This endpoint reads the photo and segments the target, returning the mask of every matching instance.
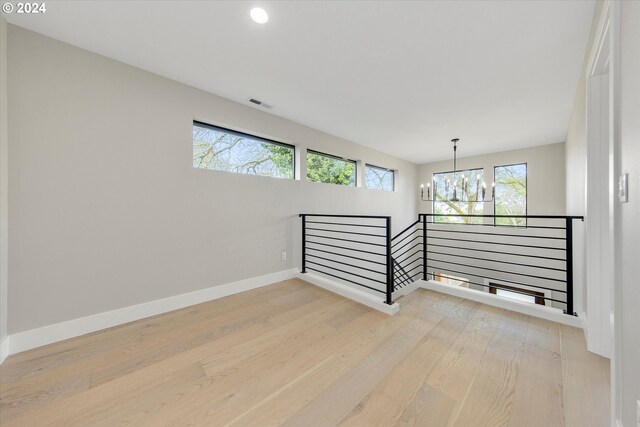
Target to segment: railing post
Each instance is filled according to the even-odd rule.
[[[301,213],[302,229],[302,266],[301,273],[306,273],[306,215],[302,214]]]
[[[427,271],[428,273],[427,254],[427,226],[426,215],[422,214],[422,218],[423,234],[422,238],[423,242],[422,246],[423,250],[423,280],[426,281],[428,280],[428,276]]]
[[[386,299],[385,303],[390,305],[393,304],[392,296],[393,288],[393,273],[392,252],[392,248],[391,241],[392,237],[391,222],[391,217],[386,217],[386,266],[387,270],[386,285]]]
[[[573,219],[570,217],[566,217],[565,236],[566,241],[565,245],[566,257],[565,255],[566,263],[566,279],[567,291],[566,295],[567,299],[567,308],[566,313],[570,315],[575,315],[573,304],[573,229],[572,231]]]

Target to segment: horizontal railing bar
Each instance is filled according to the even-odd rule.
[[[386,236],[377,234],[365,233],[354,232],[341,230],[333,230],[307,227],[306,230],[312,230],[326,232],[330,232],[348,234],[360,235],[367,236],[383,238],[386,238]]]
[[[406,236],[392,244],[392,248],[406,240],[406,239],[411,237],[414,233],[418,231],[422,231],[422,228],[417,228],[419,229],[416,229],[410,233],[409,232]]]
[[[530,229],[545,229],[560,230],[564,230],[567,228],[564,226],[544,226],[524,225],[520,226],[488,223],[459,223],[443,222],[439,222],[431,221],[426,224],[433,225],[442,225],[457,226],[461,225],[466,226],[481,226],[497,228],[504,227],[513,228]]]
[[[496,269],[487,267],[471,265],[458,263],[450,261],[436,259],[434,258],[427,258],[427,260],[431,260],[439,262],[443,262],[470,268],[473,268],[497,272],[519,276],[527,277],[544,280],[547,280],[566,284],[566,280],[551,278],[543,276],[540,276],[523,273],[506,271],[504,270]]]
[[[493,218],[515,218],[548,219],[577,219],[582,220],[585,218],[582,216],[573,216],[551,215],[501,215],[479,214],[440,214],[426,213],[422,213],[418,215],[421,215],[431,217],[470,217]]]
[[[327,239],[333,240],[344,241],[360,244],[364,244],[373,246],[386,247],[386,245],[385,244],[381,244],[368,242],[364,242],[355,240],[338,238],[337,237],[321,236],[316,235],[312,234],[306,234],[307,237],[313,237]]]
[[[371,269],[364,267],[357,266],[339,261],[311,254],[307,254],[308,257],[312,257],[317,258],[331,262],[336,263],[354,268],[360,269],[378,274],[385,276],[386,276],[386,271],[382,272]]]
[[[392,241],[396,239],[396,238],[404,233],[412,227],[419,223],[420,221],[419,219],[404,229],[400,232],[395,235],[397,236],[395,236],[391,239]]]
[[[401,257],[408,252],[422,245],[422,242],[419,242],[410,248],[400,254],[396,255],[395,258],[397,259]]]
[[[306,269],[314,271],[334,277],[354,284],[360,286],[367,288],[380,293],[384,293],[386,292],[381,290],[359,283],[352,280],[335,275],[327,272],[310,267],[307,266]]]
[[[421,253],[422,251],[418,250],[420,251],[417,251],[405,258],[401,261],[397,261],[401,264],[409,259],[414,256]],[[412,263],[407,264],[409,265]]]
[[[421,238],[423,236],[418,235],[403,245],[398,248],[394,249],[393,248],[393,252],[398,252],[407,246],[411,244],[417,239]]]
[[[380,228],[384,229],[387,227],[380,225],[359,224],[349,223],[337,223],[333,222],[313,221],[306,221],[307,224],[327,224],[331,225],[348,226],[365,227],[376,228]]]
[[[559,300],[545,296],[545,297],[536,296],[534,297],[539,298],[543,298],[541,299],[557,302],[563,304],[567,304],[567,302],[565,301]],[[473,285],[485,287],[499,287],[499,285],[497,286],[493,286],[479,283],[466,280],[465,283],[473,284]],[[501,288],[502,289],[507,290],[511,292],[517,293],[529,296],[534,296],[528,293],[517,290],[516,290]],[[435,282],[435,278],[437,276],[433,273],[429,273],[427,274],[433,276]],[[442,277],[447,278],[444,276],[439,276],[438,274],[438,277]]]
[[[386,255],[384,254],[363,250],[352,248],[345,247],[341,246],[333,245],[326,243],[321,242],[309,241],[307,239],[306,243],[310,243],[317,244],[330,247],[353,251],[361,253],[365,253],[375,255],[386,257]]]
[[[375,219],[386,219],[391,217],[389,216],[383,216],[361,215],[343,215],[323,214],[299,214],[300,217],[324,217],[347,218],[352,218]]]
[[[526,257],[533,258],[551,260],[557,261],[566,262],[566,259],[562,258],[549,257],[534,255],[520,254],[508,252],[487,250],[482,249],[482,253],[493,253],[506,255]],[[479,249],[444,245],[429,243],[428,246],[432,246],[449,248],[453,249],[466,250],[476,251]]]
[[[543,289],[565,294],[568,292],[560,290],[541,286],[539,286],[526,283],[518,282],[508,279],[502,279],[484,276],[475,274],[468,272],[463,272],[450,269],[446,268],[437,268],[444,270],[449,271],[460,274],[465,274],[471,276],[489,279],[490,280],[503,281],[518,285],[526,286],[534,288]],[[431,260],[435,262],[438,260]],[[438,261],[441,262],[443,261]]]
[[[335,252],[326,251],[315,248],[309,247],[305,247],[306,250],[311,250],[319,252],[327,253],[332,255],[341,256],[347,258],[354,259],[379,265],[386,266],[386,263],[375,261],[370,260],[363,258],[348,255],[342,254]],[[309,243],[311,242],[306,242]]]
[[[439,252],[435,251],[431,251],[427,250],[427,253],[430,253],[442,255],[455,257],[459,257],[484,261],[491,262],[498,262],[498,263],[514,265],[532,268],[538,268],[542,269],[562,272],[566,273],[566,269],[561,269],[549,267],[539,266],[529,264],[525,264],[506,261],[500,260],[495,260],[484,258],[473,257],[465,255]]]
[[[333,267],[329,266],[313,261],[308,260],[305,262],[309,263],[333,270],[337,271],[354,276],[367,280],[385,285],[386,285],[386,282],[364,276],[354,273],[343,270]]]
[[[564,237],[539,236],[527,235],[506,234],[502,233],[487,233],[470,231],[448,230],[444,230],[438,229],[428,228],[428,231],[435,232],[450,233],[473,234],[496,236],[514,237],[521,238],[549,239],[554,240],[566,240],[566,238]]]
[[[427,238],[432,239],[444,240],[453,241],[457,241],[470,243],[487,244],[491,244],[516,247],[520,247],[542,249],[563,251],[567,250],[564,248],[558,248],[546,246],[530,245],[525,245],[509,243],[491,242],[475,241],[473,240],[459,239],[440,237],[430,236]]]

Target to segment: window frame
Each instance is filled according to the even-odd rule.
[[[345,187],[349,187],[358,188],[358,161],[347,158],[307,148],[304,158],[306,168],[305,175],[307,181],[312,182],[326,184],[339,185]],[[319,181],[315,181],[309,180],[308,175],[308,167],[309,163],[307,159],[307,156],[309,153],[330,158],[333,159],[351,163],[353,163],[354,167],[354,181],[353,185],[344,185],[325,182]]]
[[[259,136],[245,132],[235,130],[193,119],[192,126],[196,126],[209,129],[217,132],[221,132],[230,134],[245,138],[256,140],[270,144],[292,149],[293,154],[292,159],[292,174],[291,178],[285,178],[252,174],[239,172],[225,171],[216,169],[196,168],[197,169],[215,170],[213,171],[232,173],[244,175],[265,177],[270,178],[289,180],[296,181],[296,146],[294,145]],[[193,153],[193,147],[192,149],[192,155]]]
[[[441,174],[451,174],[456,172],[460,172],[460,173],[464,172],[475,171],[482,171],[483,178],[484,180],[484,176],[485,168],[483,167],[476,168],[467,168],[462,170],[454,171],[453,170],[438,172],[432,172],[432,182],[436,181],[435,180],[435,176]],[[436,202],[443,202],[436,199],[434,194],[432,202],[432,213],[436,214]],[[484,202],[481,203],[477,202],[471,202],[467,201],[467,202],[462,201],[456,203],[471,203],[480,204],[482,207],[483,213],[478,215],[484,215]],[[435,216],[433,220],[435,222],[437,222],[437,216]],[[447,224],[458,224],[456,223],[452,223],[448,222]]]
[[[537,291],[499,284],[493,282],[489,282],[489,293],[498,296],[496,292],[500,289],[509,292],[515,291],[518,293],[532,297],[534,297],[534,303],[531,305],[539,305],[546,306],[545,296],[544,292]],[[519,301],[514,298],[511,298],[507,296],[501,296],[510,300]]]
[[[493,170],[493,179],[495,183],[496,177],[496,169],[505,167],[514,166],[525,165],[525,216],[529,215],[528,214],[528,162],[519,162],[515,163],[506,164],[498,165],[494,165]],[[528,220],[526,217],[524,220],[524,225],[519,225],[497,224],[497,218],[495,217],[496,213],[496,209],[497,191],[496,192],[496,196],[494,196],[492,201],[494,218],[493,219],[493,225],[496,227],[522,227],[526,228],[528,224]]]
[[[396,170],[394,169],[381,167],[365,162],[364,165],[364,188],[382,191],[392,192],[396,192]],[[391,190],[386,190],[383,188],[373,188],[367,187],[366,182],[366,173],[367,167],[373,168],[387,172],[391,172],[392,176],[392,186]]]

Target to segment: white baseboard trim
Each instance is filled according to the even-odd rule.
[[[579,317],[567,315],[556,309],[549,307],[535,305],[522,302],[514,301],[481,291],[443,284],[432,280],[428,281],[419,280],[421,287],[443,293],[468,299],[489,305],[509,310],[575,327],[583,328],[583,320]]]
[[[322,276],[307,272],[308,273],[298,273],[297,277],[307,282],[360,303],[389,315],[393,315],[398,313],[400,306],[396,303],[389,305],[384,303],[384,298],[381,294],[377,296],[362,290],[356,288]]]
[[[0,364],[2,364],[9,354],[10,340],[10,336],[6,336],[0,343]]]
[[[2,344],[2,354],[12,355],[27,350],[108,328],[205,302],[228,296],[296,277],[298,269],[290,269],[208,288],[136,305],[58,323],[9,335]]]

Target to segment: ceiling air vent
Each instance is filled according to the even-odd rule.
[[[252,98],[248,100],[250,102],[257,105],[267,109],[271,109],[272,107],[272,106],[261,101],[253,98]]]

